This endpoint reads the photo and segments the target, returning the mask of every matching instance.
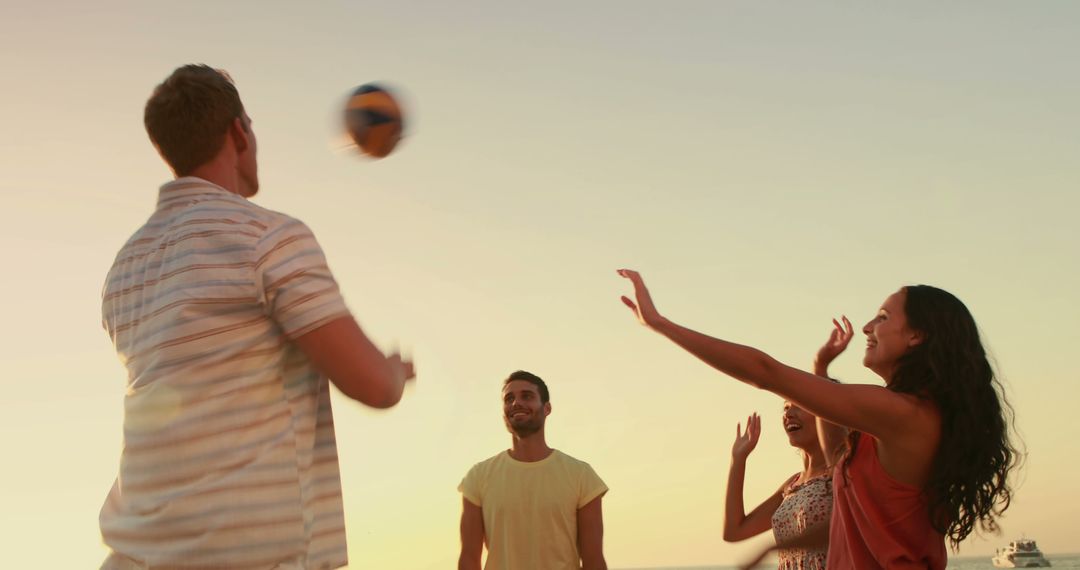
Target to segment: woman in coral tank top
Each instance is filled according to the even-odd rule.
[[[885,386],[842,384],[783,364],[756,349],[716,339],[673,323],[658,312],[639,273],[621,269],[618,274],[632,281],[637,302],[622,298],[643,324],[665,336],[716,369],[750,385],[776,393],[827,422],[848,428],[848,438],[822,437],[825,455],[838,460],[833,476],[834,506],[830,524],[827,568],[840,570],[903,569],[945,569],[947,559],[946,538],[954,549],[977,527],[995,531],[996,520],[1009,505],[1011,491],[1006,478],[1018,455],[1009,440],[1008,416],[1012,415],[986,356],[972,314],[956,297],[938,288],[922,285],[904,287],[887,298],[874,318],[862,328],[868,342],[862,363],[884,380]]]

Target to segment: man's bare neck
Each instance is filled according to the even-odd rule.
[[[189,175],[209,181],[234,194],[241,195],[239,183],[235,168],[217,161],[213,161],[202,165],[193,170]]]
[[[508,452],[513,459],[524,462],[533,462],[540,461],[546,458],[554,451],[547,445],[542,431],[536,433],[523,438],[513,434],[513,446]]]

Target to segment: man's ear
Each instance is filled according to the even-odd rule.
[[[549,415],[550,415],[552,409],[551,404],[552,403],[548,402],[544,404],[544,409],[545,417]]]
[[[229,131],[229,135],[233,143],[237,154],[241,154],[247,150],[250,146],[249,133],[241,117],[236,117],[230,125]]]

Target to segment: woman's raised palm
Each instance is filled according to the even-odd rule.
[[[759,440],[761,430],[760,423],[760,418],[756,412],[747,418],[747,426],[745,431],[742,430],[741,424],[737,424],[737,436],[732,448],[732,457],[738,459],[745,459],[755,448]]]

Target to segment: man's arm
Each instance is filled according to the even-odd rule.
[[[583,570],[608,570],[603,553],[603,533],[602,494],[577,510],[578,544]]]
[[[460,525],[461,545],[461,551],[458,564],[458,570],[481,570],[481,558],[485,539],[482,509],[463,497],[463,507]]]
[[[346,396],[376,408],[388,408],[397,404],[401,398],[405,382],[414,377],[413,364],[396,354],[385,357],[363,332],[353,317],[343,316],[293,339],[318,370],[327,375],[330,379]]]
[[[392,407],[400,400],[404,382],[413,376],[412,365],[395,354],[384,356],[365,335],[349,313],[321,249],[309,227],[297,220],[285,217],[261,237],[255,246],[253,277],[257,287],[261,292],[263,308],[289,339],[296,343],[316,368],[328,377],[346,395],[372,407],[383,408]]]

